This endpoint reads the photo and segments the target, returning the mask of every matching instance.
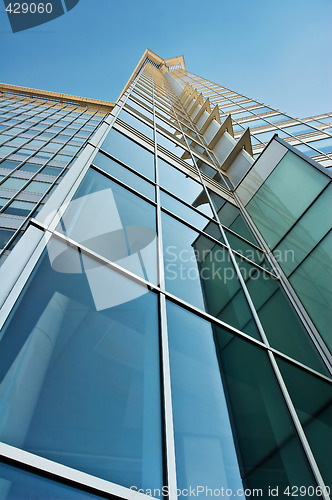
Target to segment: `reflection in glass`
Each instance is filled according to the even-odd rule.
[[[193,305],[211,314],[221,320],[259,339],[259,334],[227,250],[220,245],[182,224],[171,217],[162,213],[166,289],[170,292]]]
[[[170,358],[173,410],[179,488],[187,488],[199,484],[205,485],[209,488],[263,488],[262,498],[268,498],[268,487],[279,487],[282,491],[289,485],[316,485],[268,358],[267,353],[260,348],[215,326],[172,303],[167,303],[168,332],[170,345]]]
[[[118,118],[130,125],[132,127],[151,139],[153,140],[153,128],[152,128],[141,121],[128,112],[124,110],[121,110],[120,115],[119,113]]]
[[[286,233],[329,181],[328,177],[301,158],[289,150],[248,203],[246,208],[266,241],[271,248],[275,247]]]
[[[326,368],[311,339],[282,288],[281,287],[279,281],[243,260],[237,258],[239,267],[269,342],[273,347],[318,371],[326,374]]]
[[[44,500],[48,499],[55,500],[95,500],[100,499],[100,497],[75,488],[68,485],[59,483],[50,479],[43,477],[3,463],[0,463],[0,492],[2,500]]]
[[[25,287],[14,310],[3,328],[0,348],[0,440],[17,447],[125,486],[137,485],[144,488],[159,487],[162,482],[160,414],[160,397],[157,296],[146,288],[129,280],[59,240],[51,239],[32,276]]]
[[[151,180],[155,181],[154,164],[154,155],[138,144],[116,130],[115,129],[111,129],[101,147],[105,151],[131,167]]]
[[[122,165],[111,158],[99,151],[93,161],[94,165],[99,167],[117,179],[123,182],[154,201],[155,199],[155,187]]]
[[[277,358],[277,361],[288,390],[312,450],[316,461],[327,485],[331,483],[332,443],[332,396],[331,383],[321,379],[297,366],[296,366],[281,358]]]
[[[212,217],[213,215],[206,195],[202,185],[183,172],[182,172],[160,158],[158,158],[159,178],[159,183],[161,187],[173,194],[182,200],[203,212],[207,216]]]
[[[290,282],[299,296],[308,313],[328,346],[332,350],[331,328],[332,320],[331,306],[332,300],[332,231],[330,231],[293,273],[289,278]]]
[[[128,270],[153,283],[157,283],[157,259],[155,207],[103,175],[93,169],[89,169],[73,199],[64,210],[58,225],[57,230],[85,246]]]

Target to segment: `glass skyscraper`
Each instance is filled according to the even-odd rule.
[[[0,127],[0,239],[1,243],[0,292],[0,498],[5,500],[179,497],[278,497],[330,498],[331,474],[331,244],[331,113],[298,120],[186,71],[183,56],[164,60],[147,49],[116,103],[2,85]]]

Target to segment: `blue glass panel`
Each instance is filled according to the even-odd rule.
[[[51,240],[17,302],[14,310],[1,331],[0,354],[0,440],[52,460],[128,487],[132,485],[143,488],[160,488],[162,481],[158,308],[158,296],[59,240]]]
[[[154,160],[154,155],[138,144],[114,129],[111,130],[102,144],[101,148],[113,156],[131,167],[151,180],[155,181]]]
[[[65,500],[100,500],[99,496],[75,488],[38,475],[3,463],[0,463],[0,478],[2,497],[5,500]]]
[[[157,284],[157,265],[156,222],[155,207],[120,185],[91,168],[87,173],[75,195],[62,217],[57,230],[97,253],[145,279]]]
[[[180,489],[202,485],[212,490],[202,490],[199,497],[204,498],[220,496],[238,497],[238,488],[262,488],[262,493],[257,495],[269,499],[268,487],[278,488],[283,491],[289,486],[317,486],[309,466],[266,352],[260,348],[200,318],[172,303],[168,303],[167,308],[173,411],[178,485]],[[213,489],[219,489],[219,493],[212,494]]]

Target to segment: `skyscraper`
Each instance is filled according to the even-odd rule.
[[[96,498],[107,495],[123,498],[201,496],[300,496],[329,498],[331,382],[330,336],[331,270],[329,199],[331,189],[330,134],[327,120],[313,124],[311,119],[299,121],[186,71],[183,56],[164,60],[147,49],[115,104],[3,85],[2,158],[0,165],[2,206],[0,220],[3,241],[0,306],[0,423],[0,487],[4,499],[43,498]],[[321,148],[306,145],[326,140]],[[302,145],[316,153],[305,156]]]

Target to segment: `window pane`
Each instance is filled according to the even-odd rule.
[[[238,259],[238,264],[255,307],[269,342],[273,347],[318,371],[326,374],[326,368],[311,339],[278,281],[262,271],[252,266],[246,261]]]
[[[121,110],[120,114],[119,114],[118,118],[125,122],[146,136],[153,140],[153,129],[149,126],[144,123],[143,122],[124,110]]]
[[[155,187],[151,184],[145,181],[140,177],[135,174],[117,162],[103,154],[104,153],[99,152],[93,161],[94,165],[96,165],[116,178],[125,183],[154,201],[155,201]]]
[[[0,249],[3,249],[15,232],[14,230],[4,228],[0,228]]]
[[[256,224],[265,239],[271,248],[275,246],[329,181],[328,177],[301,158],[289,150],[286,154],[248,203],[246,208]]]
[[[102,149],[147,177],[151,180],[155,181],[154,166],[154,157],[152,153],[114,129],[111,130],[102,145]]]
[[[332,456],[332,448],[330,444],[332,440],[332,401],[331,384],[311,374],[299,367],[292,364],[281,358],[277,358],[278,364],[306,435],[315,458],[326,484],[330,484]]]
[[[163,160],[158,157],[159,181],[161,187],[168,191],[189,204],[197,208],[205,214],[211,217],[213,216],[212,211],[209,205],[203,186],[184,173],[180,171]]]
[[[332,234],[331,230],[320,243],[308,256],[298,268],[293,273],[290,277],[290,282],[299,296],[308,313],[312,319],[324,340],[332,351],[331,327],[332,321],[331,305],[332,301],[332,264],[331,260],[332,250]]]
[[[2,331],[0,355],[1,378],[0,393],[0,417],[1,423],[0,440],[52,460],[128,487],[135,485],[142,488],[159,488],[162,482],[159,354],[158,337],[158,302],[155,294],[95,261],[58,240],[51,240]]]
[[[65,234],[79,243],[145,279],[157,284],[157,265],[156,224],[155,207],[103,175],[90,168],[74,197],[70,203],[59,224],[57,230]]]
[[[182,224],[166,214],[162,214],[165,270],[166,290],[197,307],[206,311],[221,320],[259,339],[260,337],[246,301],[245,297],[226,249]]]
[[[44,500],[48,499],[57,500],[95,500],[100,499],[100,497],[51,480],[9,465],[0,463],[0,480],[2,488],[3,499],[8,500]]]
[[[21,189],[27,181],[26,179],[22,179],[11,177],[10,177],[3,182],[1,186],[3,188],[17,190]]]
[[[280,243],[274,252],[276,257],[287,276],[300,264],[315,246],[331,228],[331,222],[328,216],[331,209],[332,184],[324,190],[324,191],[303,216],[299,220],[293,228]]]
[[[37,181],[32,181],[32,182],[28,184],[28,185],[25,189],[25,191],[43,194],[50,188],[51,184]]]
[[[215,326],[172,303],[167,303],[168,332],[170,347],[170,360],[178,482],[180,490],[197,484],[205,485],[209,488],[250,488],[263,488],[262,498],[268,498],[268,487],[284,489],[288,486],[317,485],[310,470],[267,355],[262,349]],[[202,499],[213,495],[202,493]]]
[[[31,211],[34,208],[35,204],[31,202],[22,201],[18,200],[14,200],[5,210],[4,212],[7,214],[22,216],[27,216]]]

